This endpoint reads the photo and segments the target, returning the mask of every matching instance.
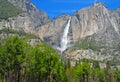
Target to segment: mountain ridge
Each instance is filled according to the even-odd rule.
[[[118,45],[120,42],[120,25],[119,27],[120,21],[120,14],[119,10],[111,10],[107,9],[104,4],[99,2],[100,3],[96,3],[91,6],[77,11],[71,16],[71,20],[70,27],[68,35],[69,42],[68,47],[69,45],[69,44],[76,45],[78,43],[82,45],[78,47],[80,48],[74,48],[79,51],[78,54],[72,54],[72,52],[76,50],[72,49],[71,51],[71,48],[66,50],[64,54],[66,54],[65,56],[68,58],[72,58],[77,60],[80,58],[88,58],[95,59],[99,60],[99,55],[98,57],[97,52],[102,58],[100,59],[107,60],[112,59],[116,58],[116,59],[120,58],[119,53]],[[55,48],[59,47],[60,45],[61,39],[63,35],[63,31],[66,25],[69,18],[69,15],[64,15],[56,18],[55,20],[48,24],[41,26],[38,32],[39,36],[50,45],[55,46]],[[104,54],[105,50],[107,52]],[[102,55],[106,56],[104,57],[104,59]],[[81,42],[84,41],[84,43]],[[95,49],[97,50],[95,51],[94,51]],[[75,57],[76,55],[77,57],[77,58]],[[92,56],[90,55],[93,54]],[[110,58],[108,59],[105,58]],[[95,48],[99,48],[97,49]],[[96,45],[93,45],[94,44]],[[114,52],[115,51],[117,52]],[[82,52],[84,53],[81,53]],[[83,56],[80,56],[81,55]]]
[[[112,20],[108,17],[111,17],[109,15],[110,12],[111,14],[111,11],[107,10],[105,6],[104,4],[103,6],[103,3],[98,2],[100,3],[95,3],[93,6],[85,8],[81,10],[75,12],[72,17],[73,20],[71,21],[74,22],[73,25],[72,24],[71,22],[72,27],[71,25],[71,27],[73,30],[77,30],[75,31],[76,32],[72,31],[74,32],[73,35],[74,41],[76,39],[80,39],[81,37],[85,37],[93,34],[96,33],[96,32],[98,28],[97,29],[97,25],[95,23],[91,23],[90,21],[94,22],[97,22],[94,20],[101,21],[96,19],[98,18],[96,17],[105,16],[107,18],[109,18],[108,19],[116,32],[118,30],[120,29],[114,25],[116,24],[111,23],[113,22],[109,20]],[[94,27],[91,27],[93,30],[89,31],[91,30],[89,29],[90,30],[86,31],[88,29],[85,29],[85,25],[83,19],[84,21],[84,19],[89,21],[90,22],[86,22],[86,23],[90,23],[94,25],[91,25],[95,27],[94,28],[94,29],[93,28]],[[77,24],[74,23],[78,21],[79,23],[80,18],[79,18],[80,16],[82,20],[80,21],[81,25]],[[81,27],[78,29],[82,29],[83,31],[83,33],[81,32],[80,31],[75,29],[79,27]],[[85,19],[85,16],[83,16],[82,15],[83,12],[83,15],[86,15],[86,12],[88,14]],[[103,27],[104,26],[98,26],[103,28],[104,29],[99,29],[100,30],[105,30]],[[100,15],[101,12],[104,12],[102,14],[104,15]],[[55,20],[60,18],[60,16],[55,19]],[[81,28],[82,25],[82,23],[84,27]],[[85,30],[86,32],[87,35],[85,35]],[[62,15],[65,16],[67,17],[67,15]],[[87,17],[88,15],[89,17],[90,18]],[[45,25],[41,26],[44,27],[44,26]],[[64,27],[64,25],[61,26]],[[99,15],[101,16],[96,16]],[[103,17],[102,20],[104,19]],[[101,25],[103,24],[98,24]],[[104,7],[104,11],[103,9]],[[91,14],[91,18],[90,16]],[[65,18],[64,16],[63,18]],[[67,18],[66,20],[68,20]],[[59,28],[61,28],[60,26]],[[93,20],[90,20],[91,19]],[[76,34],[77,33],[79,34]],[[76,36],[77,35],[79,36]]]
[[[37,8],[35,5],[30,2],[30,0],[18,0],[20,1],[12,0],[8,0],[11,4],[12,2],[12,4],[20,9],[22,9],[24,11],[28,12],[30,16],[33,21],[34,26],[36,27],[41,26],[41,25],[46,23],[46,22],[50,21],[46,13],[41,11],[38,9]]]
[[[89,58],[90,54],[94,54],[92,55],[96,57],[98,56],[95,54],[99,53],[101,55],[106,55],[106,57],[110,56],[111,58],[109,59],[118,58],[116,59],[120,58],[119,53],[119,47],[118,49],[120,42],[120,10],[119,8],[115,10],[109,10],[104,4],[99,2],[100,3],[96,3],[91,6],[77,11],[71,16],[71,20],[70,25],[68,36],[69,41],[68,46],[70,46],[63,54],[67,57],[72,58],[70,57],[75,55],[79,56],[82,55],[82,57],[86,57]],[[0,29],[6,28],[23,31],[24,32],[34,34],[38,36],[44,41],[55,48],[56,50],[59,46],[60,48],[60,43],[62,38],[64,29],[69,19],[70,15],[64,14],[59,16],[54,19],[49,19],[49,17],[45,13],[40,11],[28,0],[18,0],[20,1],[12,0],[7,0],[10,2],[15,6],[16,6],[26,12],[14,17],[8,18],[8,20],[1,20],[0,23]],[[79,51],[78,54],[71,54],[70,51],[71,53],[74,49]],[[78,46],[74,48],[74,45],[77,45],[76,44],[80,46]],[[106,54],[102,54],[105,52],[106,50]],[[95,58],[91,56],[90,58]],[[79,59],[79,58],[79,57],[76,58]],[[83,52],[85,53],[80,53]]]

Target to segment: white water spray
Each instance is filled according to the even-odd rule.
[[[62,37],[60,45],[60,49],[61,53],[67,49],[67,45],[69,41],[68,40],[69,26],[70,28],[71,17],[70,17],[66,26],[64,29],[63,37]]]

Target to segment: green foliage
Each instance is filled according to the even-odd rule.
[[[94,71],[94,76],[96,80],[96,81],[101,82],[105,82],[105,78],[106,74],[105,75],[105,70],[101,69],[101,71],[99,68],[95,68]]]
[[[18,31],[13,29],[4,28],[0,30],[0,35],[2,33],[11,34],[15,34],[21,36],[23,36],[28,39],[34,38],[38,38],[36,35],[28,33],[26,33],[22,31]]]
[[[100,69],[98,61],[88,60],[89,59],[84,59],[77,61],[75,66],[73,68],[70,60],[69,58],[66,62],[62,62],[61,59],[60,55],[56,52],[49,46],[45,43],[41,42],[35,45],[36,46],[30,46],[32,45],[28,44],[28,39],[22,38],[17,37],[19,36],[13,36],[15,37],[10,37],[5,40],[7,41],[1,41],[0,39],[0,81],[2,81],[6,80],[6,82],[10,81],[13,82],[120,82],[120,70],[116,69],[117,70],[111,70],[110,67],[110,62],[107,62],[107,67],[104,69]],[[4,78],[5,77],[7,78]]]
[[[44,43],[40,43],[35,46],[30,46],[32,45],[27,44],[26,39],[21,39],[17,36],[13,36],[15,37],[9,37],[3,44],[1,48],[0,46],[0,77],[3,79],[8,80],[12,80],[12,81],[16,80],[16,82],[20,81],[21,82],[22,82],[22,79],[27,79],[25,80],[29,79],[29,81],[26,82],[30,82],[37,81],[42,82],[54,82],[52,81],[60,82],[64,82],[65,77],[63,75],[65,74],[64,69],[62,63],[60,59],[60,57],[57,52],[56,52],[49,46]],[[10,77],[7,77],[10,76],[15,77],[11,79]],[[3,78],[4,76],[8,76],[6,77],[8,78]],[[31,78],[35,78],[33,79],[31,79]]]
[[[100,69],[99,62],[97,61],[93,61],[93,68],[94,68],[97,69],[95,68]]]
[[[114,75],[116,82],[119,82],[120,80],[120,70],[115,70],[114,73]]]
[[[56,80],[54,81],[63,81],[63,75],[62,77],[63,73],[63,68],[60,58],[61,57],[57,54],[59,53],[54,52],[54,50],[50,47],[44,43],[40,43],[36,45],[36,47],[35,45],[31,51],[32,55],[31,53],[31,57],[28,58],[30,58],[29,60],[30,64],[29,67],[28,72],[31,73],[32,78],[34,74],[35,75],[39,76],[40,81],[42,78],[42,81],[40,82],[47,82],[48,80],[52,81]],[[31,59],[32,56],[32,61]]]
[[[26,33],[21,31],[14,30],[12,29],[4,28],[0,30],[0,35],[1,33],[5,33],[10,34],[8,33],[13,34],[17,34],[21,36],[22,35],[26,35]]]
[[[6,0],[0,0],[0,19],[8,19],[10,17],[15,16],[21,13],[22,11],[17,8],[11,4],[11,3]]]
[[[113,66],[120,65],[120,60],[114,60],[116,59],[108,61],[111,66]]]
[[[25,58],[24,52],[24,48],[25,44],[24,46],[24,41],[16,36],[14,37],[9,37],[6,41],[2,46],[0,50],[0,64],[1,62],[0,67],[1,74],[2,76],[6,75],[4,74],[9,75],[9,71],[10,72],[14,74],[19,74],[19,73],[21,69],[21,65],[23,62],[24,56]],[[20,79],[18,76],[18,81]]]
[[[77,48],[82,49],[86,49],[99,50],[101,47],[97,45],[95,41],[93,40],[91,36],[89,36],[85,38],[79,42],[76,43],[74,47]]]
[[[75,82],[83,81],[84,82],[86,78],[88,81],[88,76],[90,73],[90,65],[86,62],[82,62],[77,66],[75,68],[75,75],[74,76]]]
[[[74,67],[71,67],[66,69],[66,73],[67,77],[66,78],[68,79],[67,82],[73,82],[74,80]]]

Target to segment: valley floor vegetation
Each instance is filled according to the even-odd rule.
[[[17,36],[14,36],[10,37],[5,40],[0,40],[0,82],[120,82],[120,70],[117,69],[113,70],[110,67],[108,62],[106,68],[102,69],[100,69],[99,64],[99,62],[95,61],[93,61],[93,65],[91,66],[92,65],[88,61],[84,59],[83,61],[77,61],[74,67],[70,65],[70,60],[62,60],[60,55],[53,49],[49,46],[43,42],[40,42],[38,43],[34,46],[30,45],[28,39],[24,38],[20,38]]]

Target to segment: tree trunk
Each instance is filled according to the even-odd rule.
[[[18,72],[17,76],[18,74],[17,78],[17,82],[20,82],[20,70],[18,68]]]

